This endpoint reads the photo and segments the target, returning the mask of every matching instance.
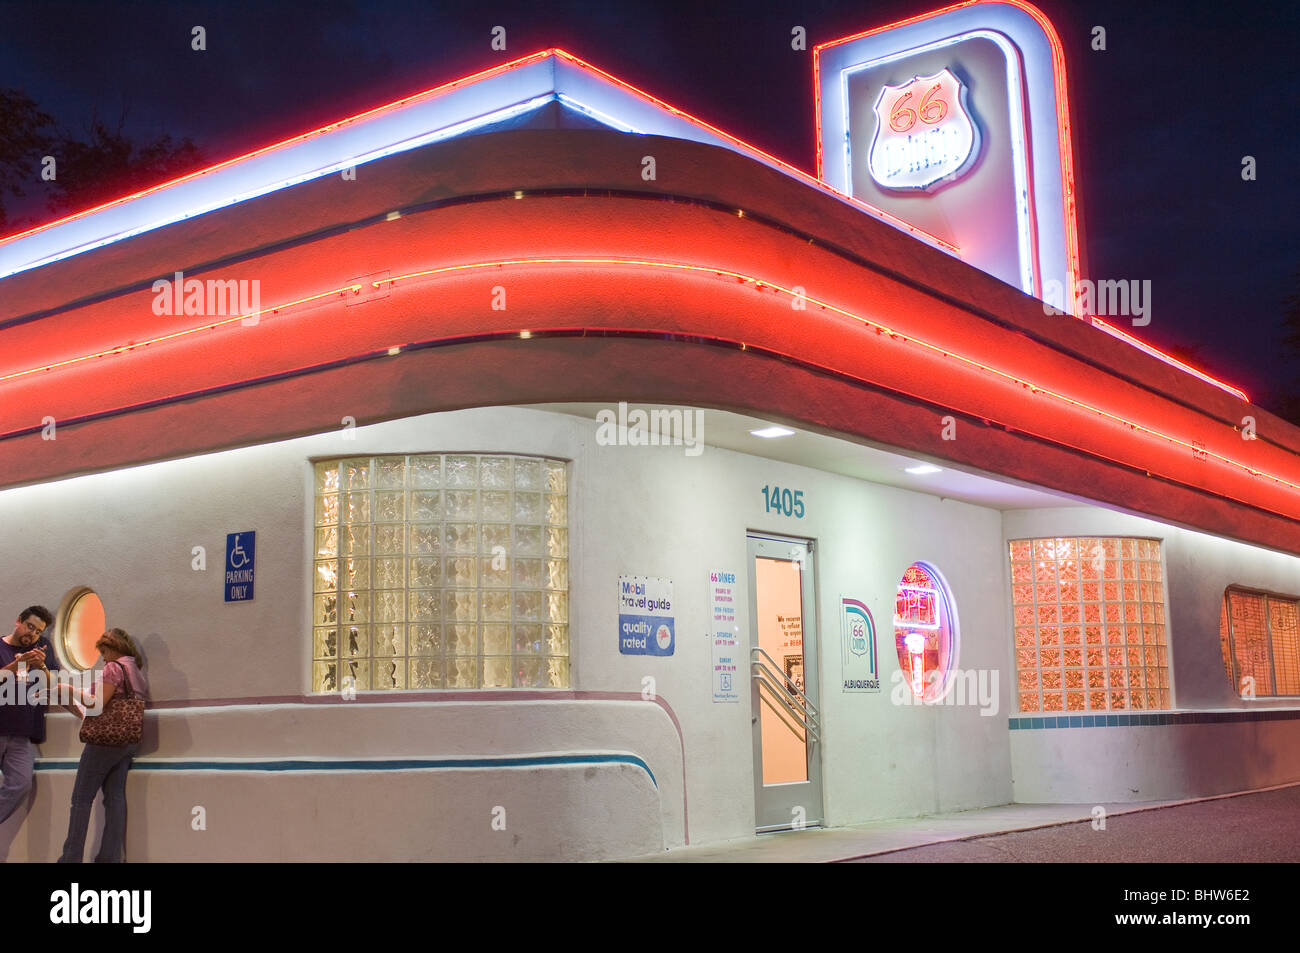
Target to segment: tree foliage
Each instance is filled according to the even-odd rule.
[[[175,142],[169,134],[138,143],[125,132],[125,109],[115,126],[95,116],[82,136],[66,132],[27,94],[17,89],[0,88],[0,199],[0,235],[29,223],[10,220],[4,200],[44,194],[44,211],[54,216],[82,210],[161,183],[201,166],[205,159],[188,137]],[[53,178],[46,181],[42,174],[47,167],[46,156],[53,158]]]
[[[41,111],[30,97],[16,89],[0,88],[0,162],[0,232],[4,231],[7,224],[5,202],[6,197],[24,197],[28,187],[39,180],[39,161],[50,149],[54,136],[54,123],[52,117]]]
[[[196,146],[187,138],[175,142],[167,134],[142,144],[135,143],[124,133],[122,119],[114,128],[96,117],[84,138],[61,136],[55,146],[59,157],[59,173],[52,185],[49,207],[52,212],[66,213],[92,207],[164,182],[199,167],[204,160]]]

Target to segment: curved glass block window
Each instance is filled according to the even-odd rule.
[[[1081,712],[1137,709],[1154,710],[1170,708],[1169,665],[1166,635],[1162,561],[1160,540],[1116,537],[1057,537],[1009,541],[1018,705],[1020,712]]]
[[[59,655],[68,668],[87,670],[93,668],[99,658],[99,650],[94,646],[106,628],[106,611],[98,595],[90,587],[81,586],[70,590],[61,602],[55,621],[58,643]]]
[[[1227,676],[1234,689],[1244,697],[1300,695],[1300,600],[1230,587],[1225,593],[1221,609],[1220,629],[1221,647]]]
[[[952,664],[956,654],[956,626],[952,600],[945,583],[936,569],[925,563],[916,563],[907,569],[897,590],[894,617],[896,648],[900,667],[914,695],[923,701],[935,701],[942,698],[948,686]]]
[[[524,456],[464,454],[427,454],[344,459],[315,463],[312,652],[312,688],[320,694],[345,690],[567,688],[569,684],[567,473],[564,461]]]

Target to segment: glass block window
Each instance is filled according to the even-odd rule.
[[[946,690],[955,649],[955,624],[952,602],[945,583],[937,570],[925,563],[915,563],[906,570],[896,592],[894,623],[896,650],[900,666],[914,695],[924,701],[934,701],[942,697]]]
[[[1254,697],[1300,695],[1300,600],[1230,587],[1225,593],[1221,610],[1220,635],[1226,674],[1235,691],[1245,694],[1253,689]]]
[[[315,693],[340,691],[349,677],[357,690],[557,688],[569,687],[567,479],[564,461],[522,456],[455,454],[363,457],[315,463],[315,542],[313,564],[312,682]]]
[[[1160,541],[1114,537],[1057,537],[1010,541],[1010,558],[1018,704],[1021,712],[1081,712],[1138,709],[1149,710],[1170,708],[1169,668]]]

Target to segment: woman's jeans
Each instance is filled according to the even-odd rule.
[[[137,743],[125,746],[85,745],[79,764],[73,791],[68,831],[59,863],[79,863],[83,861],[84,847],[90,816],[96,795],[102,787],[105,807],[105,827],[96,863],[113,863],[122,861],[126,822],[126,807],[125,790],[128,770],[139,747]]]

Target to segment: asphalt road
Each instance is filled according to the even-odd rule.
[[[860,859],[861,863],[993,862],[1012,863],[1055,862],[1135,863],[1300,862],[1300,785],[1273,791],[1107,817],[1104,830],[1096,830],[1086,822],[914,848]]]

